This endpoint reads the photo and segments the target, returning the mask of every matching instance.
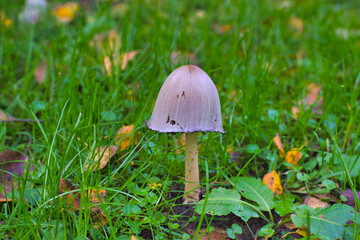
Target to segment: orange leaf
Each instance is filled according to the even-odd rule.
[[[180,142],[179,139],[176,139],[176,143],[175,143],[179,148],[176,149],[176,154],[181,154],[181,150],[184,150],[185,142],[186,135],[187,134],[183,133],[180,138]]]
[[[74,2],[67,2],[67,3],[60,5],[54,8],[53,11],[54,15],[55,15],[59,22],[63,23],[67,23],[73,20],[74,19],[75,11],[76,13],[79,7],[78,3]]]
[[[122,57],[120,57],[121,63],[121,68],[123,71],[126,67],[129,61],[135,57],[135,56],[138,52],[138,50],[134,50],[136,51],[131,51],[126,53],[120,56]]]
[[[227,24],[223,25],[221,25],[217,27],[217,30],[219,34],[223,34],[229,31],[230,31],[231,27],[231,25]]]
[[[117,140],[115,144],[116,145],[118,145],[120,142],[119,149],[121,151],[122,151],[126,149],[129,146],[133,144],[137,144],[139,141],[139,139],[140,133],[138,132],[137,136],[133,136],[135,135],[132,133],[134,129],[134,125],[132,124],[128,126],[123,126],[117,131],[115,140]]]
[[[285,153],[284,148],[283,150],[281,139],[278,133],[277,133],[275,137],[274,136],[273,140],[279,152],[279,157],[282,158],[284,157]]]
[[[301,153],[300,149],[296,148],[292,148],[291,150],[286,153],[285,160],[286,162],[294,166],[297,166],[297,164],[301,158],[302,157],[302,153]]]
[[[109,57],[107,56],[105,56],[104,59],[104,65],[108,76],[111,76],[111,71],[112,63]]]
[[[103,169],[107,164],[111,158],[113,156],[114,156],[117,150],[117,149],[115,146],[112,145],[108,146],[103,146],[95,149],[95,153],[94,157],[91,153],[90,158],[94,160],[94,165],[96,165],[93,170],[95,171],[101,169]],[[85,169],[87,169],[89,165],[88,163],[85,167]]]
[[[272,170],[272,171],[264,175],[262,182],[266,184],[269,189],[274,193],[278,194],[282,194],[283,193],[283,189],[281,183],[280,178],[276,171]]]

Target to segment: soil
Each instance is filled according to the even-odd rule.
[[[241,235],[237,234],[235,238],[239,240],[262,239],[261,237],[256,237],[258,231],[269,222],[261,218],[252,218],[248,220],[247,224],[239,217],[231,213],[225,216],[215,216],[214,218],[210,215],[206,215],[202,222],[200,233],[199,236],[205,231],[208,226],[207,223],[211,221],[210,225],[214,228],[208,235],[206,232],[202,239],[221,240],[226,239],[230,239],[227,234],[226,229],[231,227],[231,225],[235,223],[242,227],[243,231]],[[182,190],[179,186],[175,186],[169,193],[169,200],[175,199],[174,205],[170,212],[173,215],[177,215],[177,222],[173,222],[179,224],[181,230],[193,236],[197,228],[200,217],[200,215],[194,212],[194,204],[190,204],[182,205],[182,198],[177,198]],[[275,229],[276,233],[272,238],[279,239],[286,233],[295,231],[294,229],[290,229],[281,224],[281,227]],[[276,224],[280,221],[281,217],[274,212],[272,214]],[[302,236],[294,233],[290,235],[297,239],[302,238]],[[196,221],[189,221],[189,218],[194,216],[196,217]],[[147,238],[144,235],[141,237]]]

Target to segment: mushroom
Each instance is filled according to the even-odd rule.
[[[192,65],[185,65],[178,68],[171,73],[165,81],[158,95],[152,115],[150,119],[147,123],[147,127],[151,130],[167,133],[172,133],[179,132],[186,133],[185,146],[185,190],[186,194],[184,197],[185,202],[194,201],[198,201],[199,195],[199,180],[198,159],[197,132],[214,132],[225,133],[222,126],[221,110],[219,98],[217,90],[213,82],[210,78],[203,70],[196,66]]]

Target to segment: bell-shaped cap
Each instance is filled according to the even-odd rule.
[[[147,123],[147,127],[152,130],[160,132],[182,132],[186,133],[191,132],[206,131],[224,133],[222,125],[221,111],[219,98],[217,90],[213,82],[210,78],[203,70],[196,66],[190,65],[185,65],[178,68],[171,73],[165,81],[158,95],[151,118]]]

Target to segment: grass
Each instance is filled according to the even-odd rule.
[[[309,0],[279,1],[274,0],[248,1],[144,1],[124,1],[124,12],[114,9],[117,2],[95,1],[87,8],[82,6],[71,23],[60,24],[50,10],[61,1],[48,2],[48,8],[34,25],[19,20],[18,14],[23,8],[22,2],[5,0],[0,3],[0,8],[13,23],[9,28],[1,24],[0,45],[0,109],[18,118],[34,119],[28,122],[0,122],[0,152],[11,149],[26,153],[35,169],[19,192],[20,200],[1,204],[0,236],[5,239],[40,238],[116,238],[149,232],[153,239],[172,239],[184,237],[185,229],[176,227],[178,217],[170,214],[175,203],[167,196],[174,186],[184,184],[184,155],[176,153],[175,140],[181,136],[160,134],[146,130],[145,121],[150,118],[154,101],[165,78],[178,66],[190,63],[199,65],[213,80],[219,92],[225,135],[210,133],[200,135],[200,169],[203,186],[215,181],[226,187],[226,179],[234,180],[237,175],[262,178],[264,174],[273,169],[281,173],[285,192],[307,184],[310,194],[324,178],[335,181],[339,190],[358,189],[359,173],[347,174],[339,160],[351,155],[359,159],[359,109],[360,53],[358,1],[313,1]],[[107,190],[105,201],[98,206],[112,222],[95,229],[89,201],[82,197],[82,209],[77,212],[69,210],[59,194],[59,178],[68,179],[84,197],[88,188],[99,188]],[[114,143],[116,132],[121,125],[135,125],[134,136],[139,130],[141,139],[138,144],[118,153],[104,170],[92,172],[84,170],[87,160],[97,147]],[[310,176],[310,180],[305,182],[285,173],[289,170],[278,156],[272,140],[276,133],[280,134],[286,150],[306,144],[302,150],[304,154],[296,171]],[[300,100],[306,98],[309,83],[321,84],[323,100],[322,114],[317,115],[303,108],[297,119],[292,116],[291,109]],[[121,64],[113,65],[109,76],[104,67],[104,57],[116,58],[132,50],[140,50],[122,71]],[[43,60],[47,63],[46,79],[38,85],[34,76],[35,70]],[[106,37],[101,46],[96,48],[96,36],[105,35],[113,29],[120,38],[110,43]],[[191,61],[182,55],[177,62],[172,61],[172,52],[192,53],[197,58]],[[229,150],[241,153],[235,162],[230,159]],[[151,189],[147,183],[162,183],[161,187]],[[254,157],[256,147],[264,150]],[[348,168],[358,168],[355,160]],[[222,33],[220,27],[229,30]]]

